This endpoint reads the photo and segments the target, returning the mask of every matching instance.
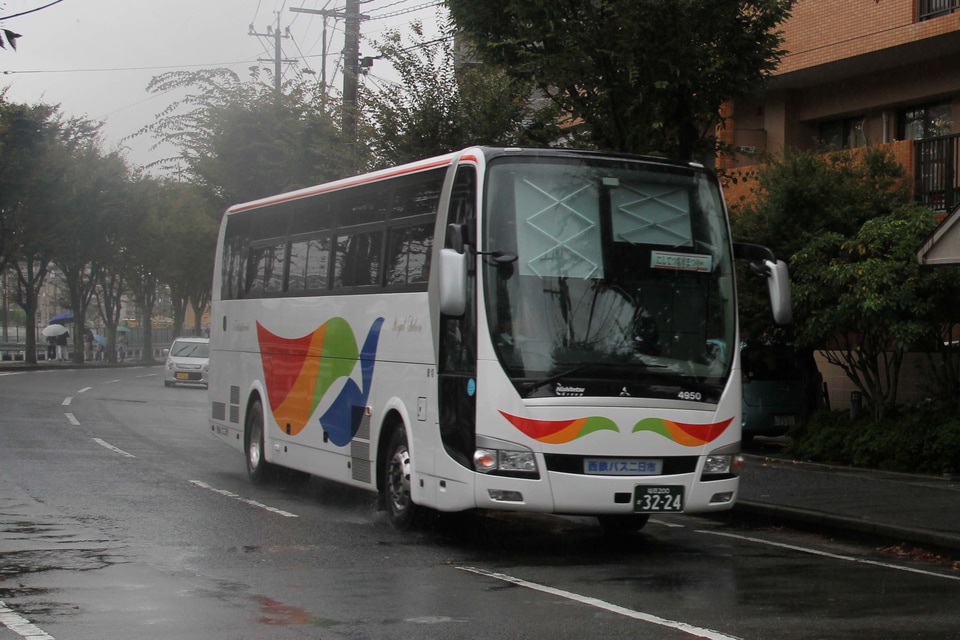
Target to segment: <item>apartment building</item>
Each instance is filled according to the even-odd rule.
[[[960,0],[798,0],[791,17],[783,26],[786,53],[767,90],[753,100],[727,105],[725,114],[730,120],[719,136],[736,150],[736,155],[718,158],[717,166],[732,169],[750,167],[766,154],[779,154],[789,149],[810,150],[854,149],[871,145],[887,145],[905,167],[912,182],[916,199],[940,214],[947,215],[960,206]],[[728,188],[728,199],[733,200],[745,193],[743,185]]]

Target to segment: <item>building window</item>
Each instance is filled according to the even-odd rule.
[[[950,102],[914,106],[901,110],[898,115],[898,127],[897,138],[901,140],[919,140],[952,134],[952,112]]]
[[[819,131],[819,147],[821,151],[829,151],[862,147],[866,146],[866,140],[864,132],[864,125],[865,119],[862,115],[820,123]]]
[[[960,0],[919,0],[918,17],[920,21],[926,20],[946,15],[955,11],[960,10]]]

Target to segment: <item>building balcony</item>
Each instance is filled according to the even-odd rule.
[[[918,5],[918,21],[923,21],[939,17],[960,10],[960,0],[919,0]]]

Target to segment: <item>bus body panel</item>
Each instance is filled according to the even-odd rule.
[[[415,503],[445,511],[479,508],[573,514],[626,514],[634,511],[633,496],[638,487],[683,486],[683,512],[694,513],[731,508],[738,492],[737,474],[715,479],[702,477],[706,455],[737,450],[741,436],[739,350],[730,348],[723,390],[707,401],[685,395],[649,397],[622,395],[593,396],[562,379],[541,388],[552,393],[526,394],[508,372],[491,338],[494,333],[484,292],[494,272],[482,269],[479,256],[475,273],[475,374],[463,376],[460,391],[476,400],[474,434],[478,443],[492,439],[533,453],[537,469],[535,478],[478,473],[471,462],[452,454],[441,433],[438,357],[444,329],[438,310],[435,268],[423,290],[391,292],[355,290],[343,294],[224,299],[227,289],[220,277],[227,272],[226,238],[230,215],[264,215],[346,186],[367,185],[396,176],[407,177],[424,167],[446,167],[430,258],[436,266],[446,226],[454,177],[459,168],[473,168],[478,184],[486,185],[488,150],[470,149],[424,162],[231,207],[220,229],[211,321],[211,427],[214,434],[238,450],[244,451],[244,424],[252,397],[259,397],[264,409],[264,458],[269,462],[372,491],[377,489],[385,428],[396,423],[406,431],[413,466],[410,492]],[[636,461],[684,459],[684,470],[654,475],[603,475],[586,471],[587,458]],[[486,227],[483,186],[476,192],[475,236]],[[692,265],[709,264],[702,252],[689,260]],[[608,178],[603,189],[618,189],[620,179]],[[656,258],[672,265],[677,259],[663,252]],[[727,342],[735,344],[738,337],[734,327]],[[559,459],[566,468],[551,468]]]

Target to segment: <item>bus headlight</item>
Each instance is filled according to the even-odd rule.
[[[532,451],[524,450],[492,448],[488,447],[478,447],[473,454],[475,469],[479,472],[488,474],[519,477],[535,478],[539,476],[535,455]]]
[[[733,478],[739,476],[745,464],[743,457],[739,453],[739,447],[724,447],[707,455],[704,460],[702,475],[702,480],[706,481]]]

